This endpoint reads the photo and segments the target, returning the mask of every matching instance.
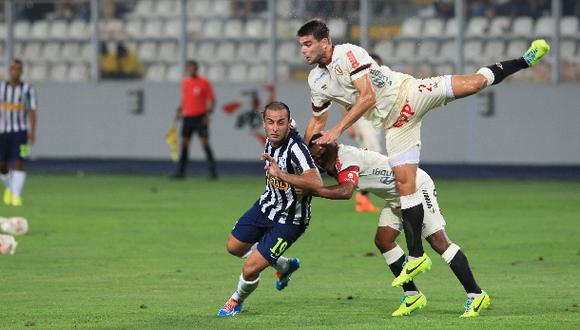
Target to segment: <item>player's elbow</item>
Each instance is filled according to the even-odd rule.
[[[375,91],[371,91],[365,95],[363,99],[364,108],[369,108],[375,105],[376,103],[376,94],[373,92]]]

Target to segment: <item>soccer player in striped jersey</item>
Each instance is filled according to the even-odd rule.
[[[309,142],[310,136],[325,129],[331,102],[335,102],[349,110],[337,125],[327,130],[315,142],[321,144],[333,142],[362,116],[372,121],[374,125],[385,129],[387,154],[396,179],[397,188],[401,196],[402,215],[409,256],[403,272],[391,284],[397,286],[409,281],[424,270],[429,258],[423,249],[421,235],[424,214],[421,205],[421,193],[417,188],[415,180],[419,162],[421,145],[420,130],[423,116],[430,110],[444,105],[454,100],[475,94],[492,85],[498,84],[510,75],[537,64],[550,48],[544,39],[534,40],[522,57],[493,64],[479,69],[476,73],[467,75],[447,75],[423,79],[418,79],[404,73],[394,71],[386,66],[379,66],[362,47],[351,44],[333,45],[330,39],[329,30],[324,22],[316,19],[304,24],[297,32],[302,53],[309,64],[315,65],[310,72],[308,80],[310,89],[313,112],[305,133],[305,139]],[[416,270],[408,273],[409,268]]]
[[[217,314],[221,317],[234,316],[242,310],[242,304],[256,288],[260,280],[260,273],[269,266],[276,268],[276,289],[281,290],[287,286],[292,273],[301,266],[297,258],[287,258],[282,255],[306,230],[311,216],[310,207],[311,197],[299,195],[286,180],[291,179],[307,187],[314,187],[322,184],[321,178],[307,147],[299,134],[291,125],[291,119],[289,107],[280,101],[267,104],[263,113],[263,124],[267,138],[262,159],[266,160],[266,169],[269,169],[271,160],[279,164],[275,177],[266,171],[266,187],[264,192],[248,211],[239,218],[227,240],[227,248],[228,252],[245,260],[236,290]]]
[[[366,190],[385,200],[385,205],[380,215],[378,226],[375,236],[375,244],[383,255],[387,264],[394,276],[398,276],[406,262],[405,253],[396,242],[402,228],[400,196],[396,188],[395,177],[387,157],[379,153],[346,145],[339,145],[335,143],[321,145],[310,143],[309,148],[317,166],[337,180],[339,184],[325,187],[321,186],[311,190],[312,195],[330,199],[350,199],[355,190]],[[421,195],[421,206],[425,213],[425,219],[421,233],[435,251],[440,254],[463,286],[467,294],[465,310],[461,317],[477,317],[490,303],[490,296],[479,287],[472,273],[467,258],[458,245],[450,241],[445,231],[446,223],[442,215],[437,201],[435,184],[425,171],[418,169],[416,179]],[[412,280],[402,285],[404,293],[399,308],[392,313],[394,317],[408,315],[424,306],[428,303],[425,296]],[[287,181],[297,189],[304,188],[291,178]],[[313,136],[314,140],[322,134],[318,133]]]
[[[25,161],[29,156],[31,147],[35,142],[37,99],[35,89],[29,84],[21,80],[23,69],[23,64],[21,60],[15,58],[10,65],[10,80],[0,81],[0,178],[6,187],[2,199],[6,205],[22,206],[21,194],[26,178]],[[10,171],[9,165],[13,165]]]

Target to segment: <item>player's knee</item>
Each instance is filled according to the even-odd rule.
[[[226,245],[227,252],[233,255],[238,257],[242,257],[243,256],[245,252],[241,251],[241,250],[237,244],[230,239],[229,239]]]
[[[447,250],[447,249],[451,243],[445,234],[444,230],[440,230],[426,238],[428,239],[427,240],[433,249],[434,250],[440,255]]]
[[[387,252],[387,251],[391,250],[397,246],[397,245],[394,238],[388,237],[384,235],[379,235],[378,232],[375,236],[374,241],[375,245],[380,252],[383,253]]]

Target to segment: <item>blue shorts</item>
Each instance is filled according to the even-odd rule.
[[[270,265],[274,265],[279,257],[306,231],[307,225],[282,224],[268,219],[262,212],[257,202],[237,221],[232,231],[232,235],[237,239],[243,242],[252,244],[258,242],[257,250],[267,259]]]
[[[19,131],[21,132],[0,133],[0,160],[5,161],[24,160],[28,157],[22,157],[21,150],[21,146],[27,145],[28,141],[28,135],[27,131]]]

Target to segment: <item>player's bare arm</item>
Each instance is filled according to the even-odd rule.
[[[356,189],[356,185],[351,182],[344,182],[336,185],[328,186],[323,186],[318,188],[311,191],[311,194],[314,196],[325,198],[333,200],[347,200],[351,198],[354,193]]]
[[[28,109],[28,114],[30,126],[30,129],[28,133],[28,144],[30,145],[34,145],[35,141],[35,135],[37,123],[36,113],[36,109]]]
[[[308,123],[305,131],[304,140],[308,142],[314,134],[322,131],[325,127],[328,119],[329,114],[328,110],[322,114],[318,116],[312,116]]]
[[[376,104],[376,94],[372,86],[372,83],[369,74],[366,74],[353,82],[355,87],[359,94],[358,98],[354,105],[335,127],[324,133],[323,136],[316,140],[315,142],[319,144],[328,144],[336,141],[344,131],[350,127],[368,111],[372,107]]]
[[[319,171],[316,169],[309,169],[300,174],[291,174],[283,171],[279,168],[275,159],[271,156],[267,154],[263,154],[261,158],[264,160],[268,161],[268,165],[266,167],[269,175],[280,179],[284,181],[293,186],[295,186],[305,190],[311,191],[323,186],[323,183]]]

